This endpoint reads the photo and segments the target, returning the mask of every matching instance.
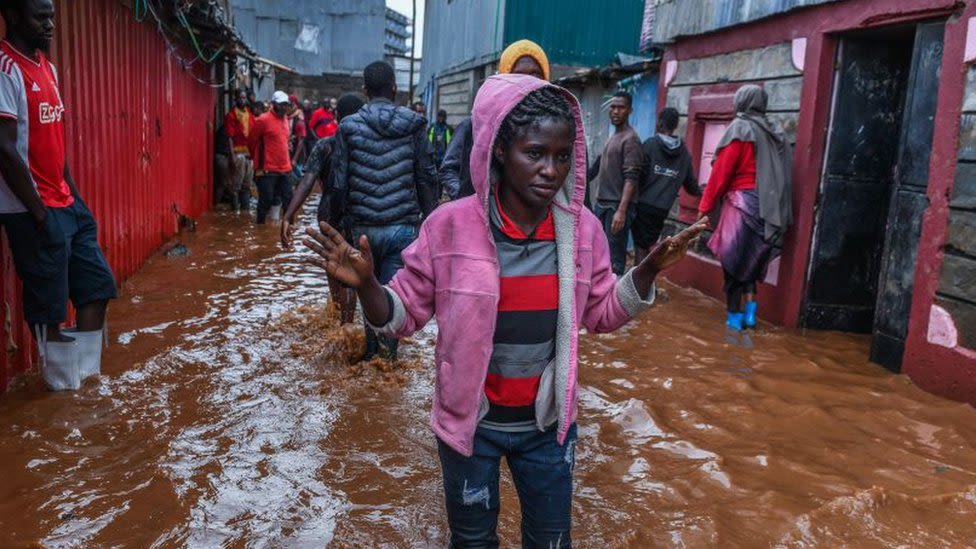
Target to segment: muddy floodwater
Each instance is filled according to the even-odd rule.
[[[276,226],[253,227],[247,218],[219,212],[201,220],[196,233],[181,236],[190,256],[154,258],[128,283],[110,310],[111,343],[104,358],[103,375],[76,393],[48,394],[36,373],[20,378],[0,401],[0,547],[444,547],[447,536],[435,440],[427,427],[432,385],[433,324],[404,344],[402,365],[349,363],[361,340],[358,328],[340,326],[326,315],[327,286],[323,275],[301,261],[305,250],[280,251]],[[722,324],[722,305],[699,294],[664,284],[660,305],[624,330],[610,336],[584,336],[581,345],[581,385],[573,534],[577,547],[976,547],[976,409],[938,398],[867,362],[868,340],[861,336],[762,327],[749,337],[728,337]],[[518,503],[507,472],[503,474],[501,533],[504,547],[518,546]]]

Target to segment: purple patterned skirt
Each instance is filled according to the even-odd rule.
[[[763,281],[770,262],[780,255],[781,248],[767,242],[764,238],[764,229],[763,222],[759,215],[759,198],[754,190],[729,192],[725,197],[718,224],[707,245],[719,260],[727,274],[739,282],[745,283]]]

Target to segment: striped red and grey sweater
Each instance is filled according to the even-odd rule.
[[[500,295],[493,346],[485,387],[490,410],[481,423],[482,427],[508,431],[529,431],[535,429],[535,402],[542,373],[555,354],[555,339],[558,303],[557,252],[553,219],[551,212],[532,234],[526,234],[502,210],[495,194],[490,205],[491,227],[500,265]]]

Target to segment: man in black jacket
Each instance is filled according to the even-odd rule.
[[[690,195],[697,196],[701,194],[692,166],[691,156],[682,140],[674,135],[679,119],[679,112],[672,108],[666,108],[658,115],[657,134],[646,140],[642,145],[646,169],[639,188],[636,216],[631,228],[635,247],[636,263],[639,264],[659,238],[664,224],[682,185]]]
[[[451,200],[466,197],[474,194],[474,189],[471,182],[470,169],[470,157],[473,145],[471,118],[464,118],[456,127],[450,143],[447,148],[438,173],[441,187]]]
[[[369,100],[364,107],[341,121],[337,135],[334,162],[334,203],[339,210],[356,244],[364,236],[368,239],[377,278],[385,285],[403,265],[401,253],[417,236],[419,223],[436,206],[438,185],[436,171],[429,153],[426,133],[427,119],[409,109],[393,104],[397,92],[394,69],[387,62],[378,61],[367,66],[364,71],[364,92]],[[367,326],[367,360],[378,353],[390,359],[396,359],[397,343],[395,339],[380,338]]]

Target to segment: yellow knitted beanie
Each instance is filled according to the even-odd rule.
[[[542,48],[534,42],[526,39],[522,39],[510,44],[503,52],[499,61],[499,73],[506,74],[511,73],[519,59],[526,56],[530,57],[536,61],[542,68],[545,80],[550,80],[550,69],[548,59]]]

